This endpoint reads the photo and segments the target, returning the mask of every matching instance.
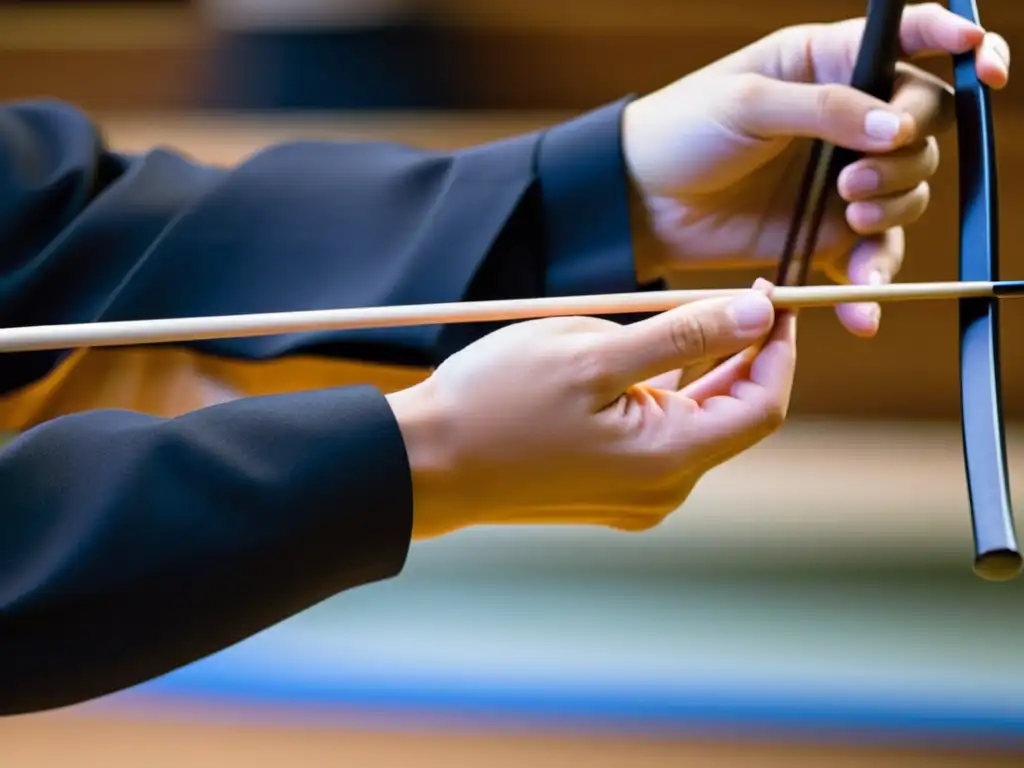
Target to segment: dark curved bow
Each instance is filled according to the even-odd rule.
[[[975,573],[989,580],[1006,580],[1020,573],[1022,561],[1017,544],[1011,508],[1002,413],[999,355],[999,304],[996,298],[973,298],[960,301],[961,394],[963,442],[975,546]],[[960,280],[998,281],[998,205],[994,137],[988,88],[979,81],[973,51],[955,57],[956,114],[959,148],[960,210]],[[780,285],[805,284],[827,198],[843,167],[856,159],[856,154],[815,141],[776,281]],[[866,27],[850,85],[885,101],[891,99],[897,61],[900,55],[900,23],[907,0],[869,0]],[[949,0],[949,10],[977,24],[981,23],[975,0]]]
[[[1010,498],[1002,412],[999,340],[999,301],[993,298],[960,301],[961,392],[963,441],[976,551],[975,571],[984,578],[1000,580],[1015,577],[1021,570],[1021,558],[1016,540]],[[994,131],[988,88],[978,80],[973,52],[954,57],[959,158],[960,204],[960,241],[959,274],[961,280],[999,280],[998,199]],[[972,0],[950,0],[951,11],[980,25],[976,1]]]

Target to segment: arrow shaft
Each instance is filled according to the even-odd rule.
[[[660,312],[694,301],[735,296],[740,289],[704,289],[532,299],[355,308],[183,318],[101,322],[0,329],[0,352],[14,352],[173,343],[201,340],[388,327],[510,321],[554,316]],[[771,300],[779,309],[800,309],[858,302],[892,302],[948,300],[983,297],[1011,298],[1024,295],[1024,281],[911,283],[875,286],[842,285],[774,288]]]

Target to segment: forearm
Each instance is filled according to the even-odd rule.
[[[366,387],[235,401],[167,421],[127,411],[92,412],[53,420],[24,434],[0,450],[0,497],[3,501],[0,547],[0,714],[20,713],[72,704],[140,683],[220,650],[341,591],[397,574],[404,564],[412,527],[412,488],[404,444],[394,416],[382,394]]]

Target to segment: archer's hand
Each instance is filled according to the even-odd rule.
[[[681,504],[705,472],[763,439],[781,425],[787,411],[795,366],[795,318],[786,314],[775,323],[773,308],[762,289],[745,292],[740,304],[719,300],[694,303],[629,326],[589,317],[555,318],[514,324],[483,338],[445,361],[422,385],[388,396],[406,442],[414,481],[416,538],[436,536],[468,525],[510,523],[598,524],[629,530],[650,529]],[[656,388],[655,377],[703,359],[731,356],[729,360],[682,391]]]
[[[828,24],[805,25],[784,29],[627,106],[624,121],[624,152],[631,175],[645,202],[656,241],[652,247],[655,276],[694,268],[763,267],[776,264],[793,213],[812,138],[817,138],[867,154],[843,171],[821,230],[815,264],[834,280],[861,284],[892,281],[904,258],[904,227],[921,217],[930,202],[928,181],[938,167],[939,154],[934,135],[953,124],[952,87],[906,62],[900,63],[894,97],[890,105],[840,84],[849,83],[863,31],[863,18]],[[994,89],[1007,83],[1009,50],[1004,39],[970,24],[936,3],[907,7],[901,29],[902,48],[908,60],[975,50],[979,78]],[[879,307],[875,304],[839,307],[840,318],[851,331],[867,337],[877,332]]]

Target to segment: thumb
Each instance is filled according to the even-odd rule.
[[[730,111],[726,119],[730,127],[746,135],[762,139],[791,137],[818,138],[835,145],[862,152],[881,153],[901,146],[914,136],[914,121],[912,116],[883,101],[845,85],[796,83],[755,75],[746,75],[740,80],[743,84],[734,98],[729,99]]]
[[[725,358],[755,344],[771,330],[774,322],[774,307],[765,292],[750,290],[728,299],[717,299],[693,302],[636,323],[618,328],[607,334],[597,344],[597,355],[609,383],[618,390],[616,396],[634,384],[690,363],[707,358]]]

